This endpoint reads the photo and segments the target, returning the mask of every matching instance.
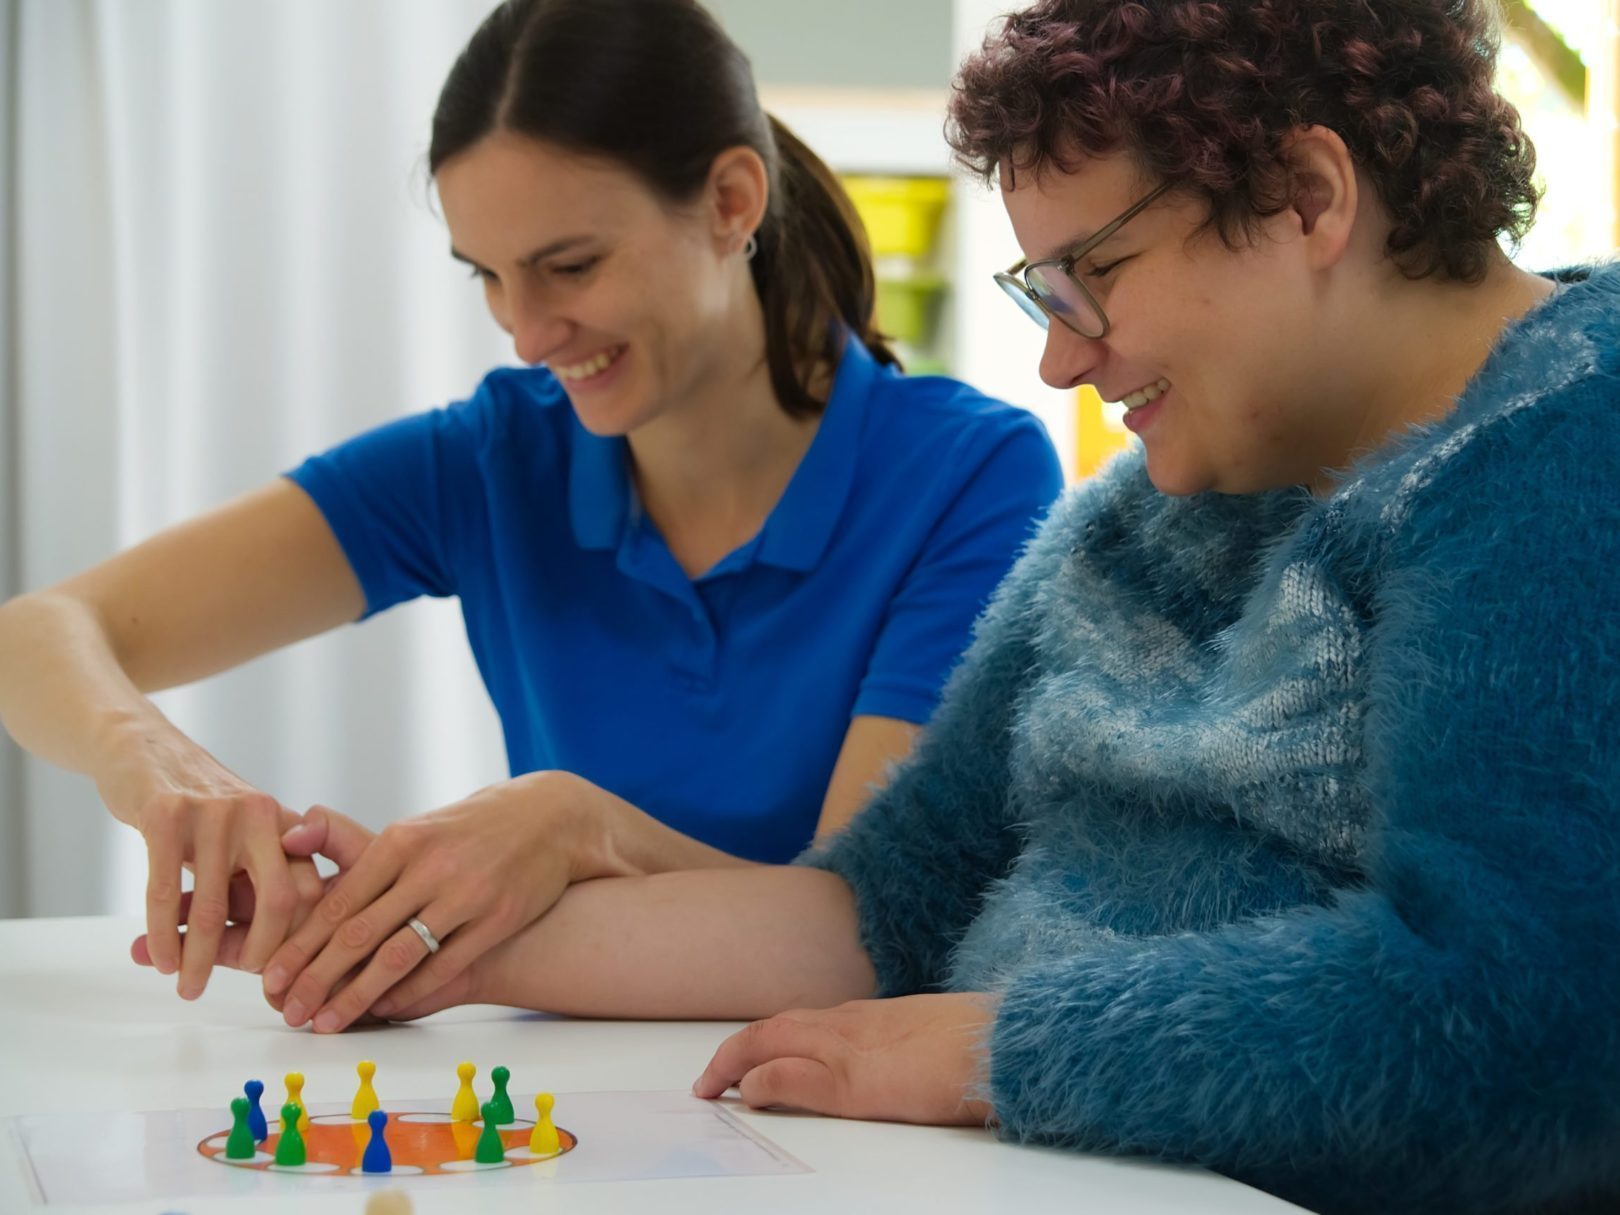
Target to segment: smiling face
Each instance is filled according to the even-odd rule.
[[[1346,458],[1345,413],[1355,403],[1336,399],[1330,368],[1333,326],[1292,210],[1264,222],[1253,246],[1230,251],[1213,231],[1193,236],[1203,217],[1203,203],[1170,190],[1077,263],[1074,269],[1107,313],[1111,331],[1101,339],[1085,338],[1056,321],[1050,325],[1041,365],[1042,378],[1056,388],[1092,384],[1106,400],[1127,404],[1126,424],[1144,441],[1149,475],[1158,490],[1178,496],[1210,490],[1238,493],[1316,482],[1324,469]],[[1154,189],[1125,154],[1085,159],[1070,173],[1051,166],[1003,184],[1003,199],[1020,246],[1029,260],[1063,255]]]
[[[747,236],[718,231],[712,213],[699,202],[687,208],[672,207],[626,169],[509,132],[495,131],[441,165],[435,179],[456,256],[470,264],[482,283],[490,311],[526,364],[544,363],[559,377],[584,427],[598,434],[629,434],[736,368],[759,361],[763,346],[736,336],[756,332],[759,305],[746,264],[734,251]]]

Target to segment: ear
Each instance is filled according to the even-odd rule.
[[[705,200],[711,216],[713,235],[721,254],[740,253],[763,220],[768,202],[769,178],[765,164],[757,152],[745,145],[722,151],[712,163],[705,192]]]
[[[1349,249],[1358,211],[1359,192],[1355,163],[1341,137],[1330,128],[1315,125],[1300,128],[1292,134],[1285,149],[1292,173],[1289,217],[1300,235],[1312,266],[1320,269],[1335,265]]]

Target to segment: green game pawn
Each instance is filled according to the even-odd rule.
[[[490,1103],[495,1108],[495,1121],[500,1125],[515,1123],[515,1114],[511,1100],[507,1092],[507,1087],[510,1073],[506,1067],[497,1067],[490,1073],[495,1089]]]
[[[501,1137],[495,1115],[494,1102],[485,1102],[481,1108],[483,1128],[475,1149],[474,1160],[478,1163],[497,1164],[505,1161],[505,1144]]]
[[[306,1162],[306,1146],[297,1126],[303,1110],[295,1103],[289,1103],[282,1106],[280,1133],[275,1152],[275,1164],[282,1166],[303,1166]]]
[[[225,1149],[226,1158],[236,1160],[252,1159],[257,1154],[257,1145],[249,1124],[249,1113],[250,1103],[246,1097],[237,1097],[231,1103],[231,1110],[233,1117],[233,1127],[229,1135]]]

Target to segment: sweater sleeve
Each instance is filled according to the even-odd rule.
[[[1484,436],[1451,460],[1417,499],[1388,556],[1374,606],[1365,741],[1373,817],[1366,883],[1324,906],[1295,909],[1206,932],[1145,938],[1103,937],[1084,950],[1016,974],[1005,992],[991,1040],[991,1095],[1004,1131],[1015,1138],[1199,1162],[1321,1210],[1517,1210],[1620,1189],[1620,968],[1613,959],[1620,932],[1620,614],[1620,487],[1612,401],[1592,391],[1579,410],[1559,409],[1556,423],[1527,410],[1518,437]]]
[[[810,850],[799,861],[843,876],[856,895],[863,943],[876,969],[880,994],[888,997],[942,987],[951,949],[978,913],[987,885],[1006,874],[1020,848],[1008,801],[1011,730],[1020,693],[1034,666],[1035,594],[1066,549],[1068,501],[1060,501],[976,622],[973,642],[946,684],[939,707],[923,731],[911,756],[853,821],[829,843]]]

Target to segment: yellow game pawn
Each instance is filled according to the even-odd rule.
[[[471,1083],[477,1068],[470,1062],[462,1062],[457,1068],[460,1084],[451,1109],[451,1122],[472,1123],[478,1121],[481,1115],[481,1108]]]
[[[412,1215],[413,1207],[407,1194],[397,1189],[373,1194],[367,1201],[364,1215]]]
[[[554,1103],[553,1094],[541,1093],[534,1098],[537,1113],[536,1124],[531,1134],[529,1147],[532,1154],[541,1156],[557,1154],[561,1148],[559,1135],[553,1123],[551,1113]]]
[[[363,1059],[356,1067],[361,1082],[351,1107],[351,1118],[357,1121],[365,1121],[371,1112],[380,1108],[380,1102],[371,1082],[376,1070],[375,1062]]]
[[[298,1072],[292,1072],[284,1076],[287,1092],[286,1104],[296,1104],[300,1111],[298,1126],[300,1134],[307,1135],[310,1125],[310,1118],[302,1096],[302,1091],[305,1081],[303,1074]]]

